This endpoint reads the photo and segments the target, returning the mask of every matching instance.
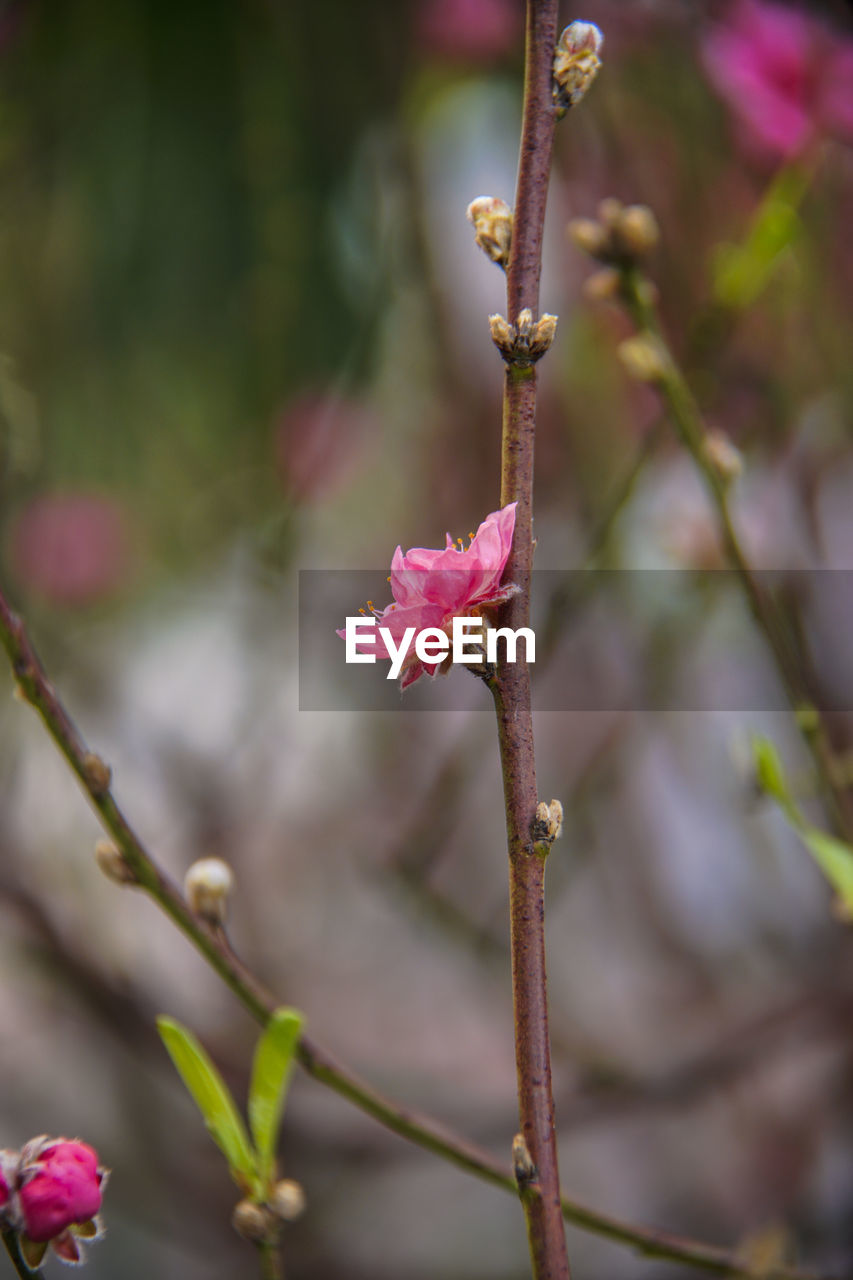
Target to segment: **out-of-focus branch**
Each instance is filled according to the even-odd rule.
[[[139,887],[144,888],[203,955],[245,1007],[262,1024],[279,1003],[239,959],[221,929],[210,926],[192,912],[180,891],[157,865],[120,810],[112,794],[107,765],[89,751],[48,678],[22,623],[0,592],[0,642],[6,650],[22,697],[37,710],[54,742],[65,757]],[[392,1132],[486,1182],[516,1195],[518,1190],[515,1177],[499,1159],[419,1112],[393,1103],[355,1075],[304,1033],[298,1049],[299,1062],[311,1077],[335,1091]],[[559,1206],[566,1221],[646,1254],[741,1280],[749,1280],[749,1271],[741,1266],[734,1252],[701,1242],[625,1222],[599,1212],[563,1194]],[[821,1280],[815,1274],[793,1268],[777,1268],[764,1280]]]
[[[726,555],[734,568],[754,618],[767,643],[805,739],[813,756],[823,787],[831,803],[838,828],[847,839],[853,838],[853,808],[847,788],[840,779],[834,753],[821,717],[813,705],[809,685],[778,610],[763,587],[745,549],[732,516],[727,482],[708,447],[709,434],[694,396],[661,329],[651,290],[636,266],[625,265],[621,272],[621,293],[641,335],[647,335],[660,358],[649,379],[658,386],[680,438],[702,478],[713,504]]]

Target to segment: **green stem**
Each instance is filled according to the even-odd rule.
[[[834,752],[824,724],[814,708],[808,683],[774,602],[763,588],[742,543],[731,513],[728,486],[713,464],[705,448],[707,432],[699,407],[664,335],[644,280],[635,268],[626,268],[622,273],[623,296],[637,328],[652,337],[663,357],[661,374],[656,381],[678,434],[703,479],[715,510],[725,552],[736,573],[756,623],[765,638],[804,738],[812,753],[823,788],[830,802],[837,829],[849,840],[853,837],[853,810],[848,792],[839,779]]]
[[[3,1243],[17,1273],[24,1280],[39,1280],[42,1274],[40,1269],[30,1269],[23,1257],[20,1250],[20,1241],[18,1232],[4,1225],[1,1229]]]
[[[262,1280],[284,1280],[284,1272],[277,1242],[261,1242],[258,1246]]]

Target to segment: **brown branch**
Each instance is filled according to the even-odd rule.
[[[504,787],[510,875],[510,929],[520,1131],[533,1166],[530,1178],[519,1180],[535,1280],[568,1280],[569,1268],[560,1198],[549,1039],[544,938],[544,861],[533,844],[532,832],[538,799],[536,783],[529,672],[526,661],[502,662],[493,685]],[[510,259],[507,268],[507,320],[515,326],[523,308],[538,316],[543,233],[556,113],[552,76],[557,33],[557,0],[528,0],[526,21],[524,107]],[[514,630],[529,626],[529,590],[533,556],[532,511],[536,384],[536,366],[507,360],[504,381],[501,506],[516,502],[515,534],[505,576],[521,590],[504,608],[502,622]]]

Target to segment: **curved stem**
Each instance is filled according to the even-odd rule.
[[[743,545],[732,515],[727,485],[712,464],[704,446],[707,432],[701,411],[662,331],[656,309],[636,268],[626,268],[622,274],[623,293],[629,311],[639,331],[652,334],[664,356],[658,386],[678,435],[703,479],[714,507],[725,552],[735,571],[757,626],[763,634],[806,742],[811,751],[822,787],[830,803],[837,830],[848,840],[853,839],[853,804],[847,787],[839,775],[835,754],[824,723],[813,704],[808,683],[775,605],[764,589]]]

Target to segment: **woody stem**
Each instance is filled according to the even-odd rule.
[[[569,1270],[560,1200],[549,1041],[544,940],[544,861],[531,836],[538,800],[536,782],[529,670],[526,661],[502,661],[493,684],[504,786],[509,859],[512,972],[520,1129],[533,1171],[519,1183],[535,1280],[568,1280]],[[537,315],[546,199],[556,113],[552,93],[552,72],[557,33],[557,0],[528,0],[526,21],[524,109],[510,261],[507,268],[508,323],[514,324],[525,307]],[[529,625],[529,590],[533,556],[532,496],[536,390],[535,367],[506,363],[503,410],[501,506],[516,502],[515,536],[504,576],[521,589],[505,606],[501,622],[515,630]]]

